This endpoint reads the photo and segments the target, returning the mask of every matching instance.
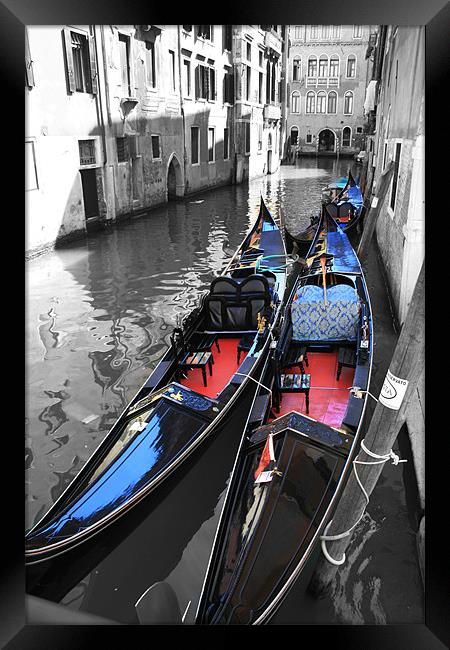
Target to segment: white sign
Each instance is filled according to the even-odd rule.
[[[271,471],[263,471],[258,477],[255,482],[255,484],[266,483],[271,481],[273,477],[273,472]]]
[[[394,410],[399,410],[401,405],[409,382],[408,381],[395,376],[388,370],[380,393],[379,400],[384,406]]]
[[[372,200],[371,207],[375,208],[377,206],[378,202],[378,197],[374,196]]]

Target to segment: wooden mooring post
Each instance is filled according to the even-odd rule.
[[[404,421],[410,400],[413,399],[424,364],[424,289],[425,263],[423,263],[416,284],[406,317],[379,397],[385,402],[378,401],[366,434],[362,433],[365,448],[379,456],[388,456]],[[355,465],[353,467],[348,480],[331,521],[326,528],[326,537],[336,536],[350,530],[350,534],[335,541],[325,541],[326,551],[333,560],[342,563],[344,553],[352,538],[352,529],[362,516],[368,503],[355,476]],[[319,561],[307,590],[316,597],[324,596],[331,586],[339,566],[330,562],[323,554]],[[371,464],[357,464],[358,477],[368,496],[372,493],[385,463],[376,460],[361,448],[355,460]]]
[[[380,178],[379,186],[375,197],[373,197],[369,210],[364,220],[364,227],[360,242],[358,247],[357,254],[361,262],[366,256],[375,227],[377,219],[381,209],[394,169],[394,163],[390,161]]]

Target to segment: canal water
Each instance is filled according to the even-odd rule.
[[[319,210],[321,190],[333,178],[347,174],[351,161],[313,158],[282,167],[277,173],[243,185],[220,188],[183,201],[169,204],[31,260],[26,265],[26,522],[29,529],[50,507],[87,460],[168,347],[172,327],[197,304],[199,293],[205,291],[239,244],[258,213],[261,194],[274,215],[282,209],[286,225],[293,234],[301,231]],[[210,441],[155,494],[146,499],[138,508],[72,562],[61,562],[41,580],[39,594],[68,606],[125,623],[138,623],[133,605],[149,586],[164,579],[175,589],[186,623],[192,622],[240,434],[239,428],[232,427]],[[417,623],[423,621],[422,592],[414,545],[414,527],[408,516],[401,471],[386,467],[332,595],[317,601],[306,594],[307,574],[299,581],[275,617],[272,623]],[[375,290],[384,291],[376,261],[372,261]],[[385,303],[385,329],[391,328],[389,307]],[[399,584],[407,598],[400,597]]]

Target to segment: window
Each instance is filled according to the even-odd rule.
[[[349,55],[347,60],[347,64],[346,75],[348,78],[352,78],[356,76],[356,56],[354,55]]]
[[[317,25],[315,26],[310,26],[310,38],[313,39],[317,39],[318,37],[318,27]]]
[[[98,90],[97,73],[95,54],[91,42],[88,38],[87,35],[64,28],[63,33],[68,93],[81,92],[96,94]],[[32,68],[28,68],[28,72],[32,74]]]
[[[353,28],[353,38],[362,38],[362,26],[360,25],[354,25]]]
[[[117,154],[117,158],[118,162],[128,162],[129,158],[130,158],[128,146],[128,142],[126,137],[117,137],[116,140]]]
[[[199,143],[200,145],[199,136],[199,127],[191,127],[191,164],[199,164]]]
[[[28,36],[28,31],[25,27],[25,82],[27,87],[30,88],[34,87],[35,83],[34,81],[33,64],[30,51]]]
[[[291,100],[291,112],[294,113],[299,113],[300,111],[300,92],[296,91],[292,93]]]
[[[183,25],[183,30],[185,30],[187,32],[191,32],[192,30],[192,25]]]
[[[120,62],[122,85],[122,90],[123,96],[127,97],[131,96],[131,90],[130,67],[129,60],[130,38],[122,34],[119,34],[119,46]]]
[[[339,74],[339,58],[337,55],[333,55],[330,59],[329,68],[329,76],[332,77],[337,77]]]
[[[176,80],[175,82],[176,77],[175,58],[175,52],[171,50],[169,50],[169,60],[170,82],[170,90],[175,93],[176,84]]]
[[[224,128],[224,155],[223,153],[224,160],[229,159],[229,130],[228,128]]]
[[[25,141],[25,161],[26,165],[25,172],[25,191],[35,190],[39,188],[38,183],[36,163],[35,150],[35,143],[33,140]]]
[[[328,72],[328,57],[325,55],[321,55],[319,59],[319,63],[318,74],[319,77],[323,77],[327,76]]]
[[[272,63],[272,68],[271,89],[271,102],[275,102],[276,98],[276,68],[275,63]]]
[[[295,26],[294,27],[294,39],[300,39],[302,35],[302,26],[298,25],[297,25]]]
[[[224,45],[223,43],[224,50],[232,51],[232,26],[230,25],[224,25],[223,31],[223,35]]]
[[[80,166],[96,164],[95,149],[95,140],[92,139],[88,140],[79,140],[79,146]]]
[[[316,112],[319,113],[326,113],[326,99],[327,99],[325,91],[321,91],[317,93],[317,97]]]
[[[199,64],[196,69],[196,98],[199,98],[212,101],[216,99],[215,73],[215,69],[211,67]]]
[[[313,140],[313,137],[311,133],[307,133],[309,134],[306,134],[306,142],[307,144],[311,144]]]
[[[213,128],[208,128],[208,162],[214,162],[215,160],[215,129]]]
[[[342,132],[342,147],[349,147],[351,144],[351,128],[349,127],[344,127],[343,131]]]
[[[267,61],[266,74],[266,103],[269,104],[270,102],[270,96],[271,76],[271,65],[272,65],[270,61]]]
[[[330,26],[328,25],[323,25],[321,29],[321,38],[324,39],[329,39],[330,35]]]
[[[340,38],[341,34],[341,26],[339,25],[334,25],[332,26],[331,27],[331,37],[332,39],[336,39]]]
[[[234,100],[234,89],[233,76],[232,71],[226,70],[224,75],[223,84],[223,94],[224,102],[232,104]]]
[[[187,59],[183,59],[183,92],[185,97],[191,97],[191,62]]]
[[[245,92],[246,100],[249,101],[250,100],[251,90],[251,68],[250,66],[246,66],[246,94]]]
[[[315,93],[311,91],[307,93],[306,98],[306,113],[315,113]]]
[[[359,126],[360,127],[356,127],[356,131],[358,134],[362,134],[363,132],[363,128]]]
[[[401,151],[401,143],[396,143],[395,150],[395,154],[394,169],[393,174],[391,195],[390,202],[390,206],[393,212],[395,210],[396,200],[396,196],[398,184],[399,170],[399,166]]]
[[[153,160],[157,159],[161,159],[160,140],[160,136],[158,135],[152,135],[151,137],[152,149],[152,156]]]
[[[258,95],[258,103],[262,104],[263,102],[263,73],[261,72],[259,72],[259,76]]]
[[[245,133],[245,153],[250,153],[250,122],[246,122],[244,123]]]
[[[315,56],[311,56],[308,60],[308,77],[312,77],[317,75],[317,59]]]
[[[259,51],[259,67],[263,67],[263,52],[261,51]]]
[[[263,132],[263,128],[262,124],[259,124],[258,127],[258,151],[262,151],[262,146]]]
[[[298,144],[298,128],[296,127],[292,127],[291,130],[291,145],[293,146]]]
[[[145,43],[146,49],[145,53],[146,57],[146,80],[147,86],[154,88],[156,87],[156,69],[155,48],[155,44],[147,41]]]
[[[337,93],[334,91],[330,91],[328,94],[328,100],[327,113],[331,114],[335,114],[337,111]]]
[[[295,81],[299,81],[301,77],[301,59],[296,57],[293,61],[292,76],[292,80]]]
[[[198,25],[197,34],[198,37],[203,38],[206,40],[212,40],[212,25]]]
[[[345,93],[344,98],[344,114],[348,115],[353,113],[353,92],[349,91]]]
[[[247,61],[251,62],[251,44],[248,42],[246,42],[246,55]]]

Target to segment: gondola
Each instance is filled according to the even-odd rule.
[[[288,254],[294,254],[298,255],[300,259],[304,259],[308,252],[321,227],[323,219],[322,214],[311,217],[310,221],[311,221],[310,225],[300,233],[294,236],[285,226],[284,229],[286,249]]]
[[[300,574],[330,519],[351,467],[351,460],[358,444],[361,424],[366,405],[372,364],[373,335],[370,300],[362,269],[347,237],[339,226],[327,216],[324,234],[316,250],[309,256],[307,268],[298,276],[286,305],[283,323],[276,348],[267,359],[237,456],[228,488],[196,614],[196,624],[264,624],[270,620]]]
[[[323,202],[330,216],[342,227],[343,231],[347,233],[353,230],[362,217],[363,211],[363,196],[359,185],[349,170],[347,178],[341,177],[327,186],[323,192]]]
[[[259,379],[273,337],[272,333],[279,321],[286,281],[286,253],[282,234],[261,197],[259,215],[254,225],[220,276],[214,278],[208,292],[202,296],[199,306],[172,333],[170,347],[108,434],[68,487],[38,523],[26,535],[25,544],[26,563],[31,564],[50,559],[63,553],[90,538],[113,522],[154,489],[224,422],[248,386]]]

